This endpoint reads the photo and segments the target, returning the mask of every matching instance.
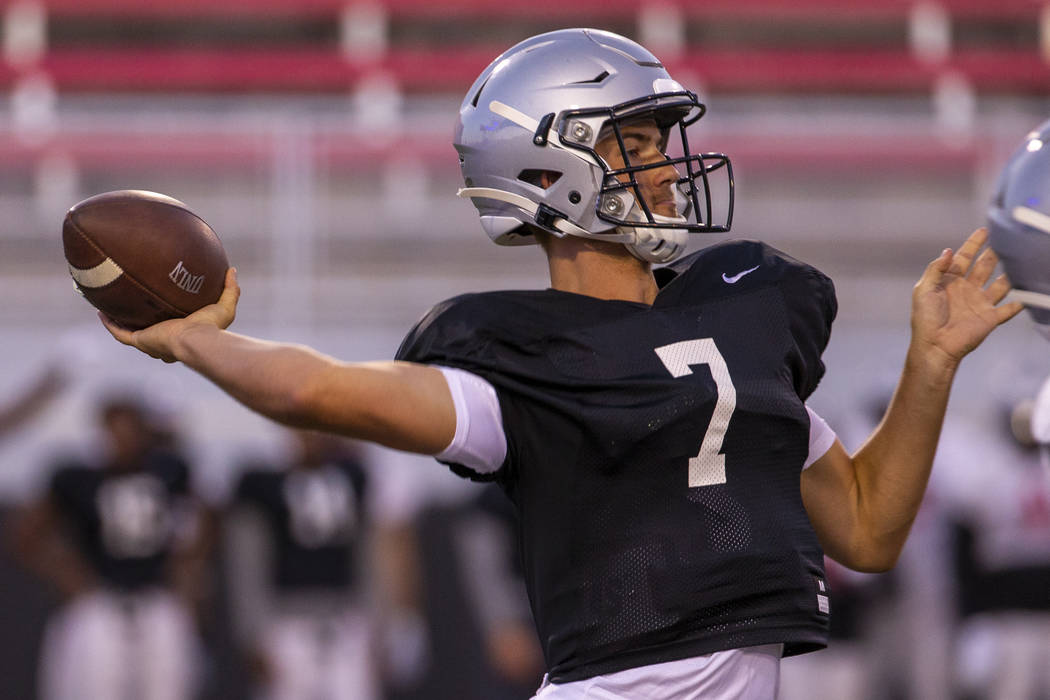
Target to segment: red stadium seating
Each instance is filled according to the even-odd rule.
[[[489,61],[507,46],[503,39],[521,25],[521,36],[549,27],[604,22],[630,27],[641,20],[638,0],[535,0],[523,3],[494,3],[489,0],[187,0],[159,4],[137,0],[41,0],[47,27],[42,45],[21,60],[0,61],[0,87],[14,88],[23,77],[45,75],[60,93],[350,93],[365,79],[381,73],[403,92],[460,95]],[[1033,0],[943,0],[931,11],[954,29],[967,25],[1000,25],[1025,38],[1023,42],[968,37],[930,58],[913,49],[908,25],[918,4],[910,0],[668,0],[666,7],[676,8],[684,46],[664,57],[673,73],[710,94],[785,93],[789,94],[910,95],[930,93],[944,76],[953,75],[983,94],[1045,95],[1050,89],[1050,70],[1038,43],[1048,41],[1037,29],[1049,11]],[[983,145],[965,138],[953,146],[922,135],[836,137],[816,132],[793,141],[766,142],[758,152],[748,136],[718,133],[717,147],[761,167],[922,168],[969,169],[978,161]],[[177,165],[264,163],[271,155],[265,136],[202,130],[166,137],[105,132],[90,135],[57,133],[35,143],[10,134],[0,137],[0,155],[8,164],[34,160],[47,148],[93,164],[155,162]],[[316,157],[330,163],[379,162],[397,154],[381,143],[362,147],[360,139],[315,134],[311,147]],[[340,29],[348,12],[371,6],[381,37],[373,51],[354,56],[340,48]],[[446,133],[398,135],[399,149],[434,167],[455,167]],[[238,22],[280,27],[300,23],[326,27],[323,41],[308,33],[253,38],[221,30]],[[140,21],[162,28],[200,22],[210,28],[205,41],[195,34],[153,42],[134,36]],[[726,24],[746,40],[697,41],[696,27]],[[78,26],[127,26],[127,37],[116,31],[76,35]],[[813,24],[837,29],[826,36],[810,31],[800,39],[791,33]],[[467,40],[446,40],[444,32],[454,25]],[[766,30],[747,41],[746,28],[758,23]],[[0,0],[2,12],[17,5]]]
[[[459,13],[508,18],[583,16],[612,19],[635,16],[641,4],[636,0],[577,0],[570,4],[559,0],[533,0],[527,3],[494,3],[489,0],[346,0],[222,0],[181,0],[165,3],[144,2],[140,0],[44,0],[41,4],[51,13],[66,15],[198,16],[275,15],[334,15],[351,5],[369,3],[388,9],[391,13],[446,16]],[[695,2],[668,0],[665,5],[679,7],[688,15],[710,16],[715,15],[839,15],[844,16],[903,15],[917,4],[914,0],[735,0],[707,0]],[[953,15],[967,17],[1035,17],[1044,4],[1041,0],[941,0],[937,4]],[[17,2],[7,0],[0,3],[0,8],[5,8]]]
[[[334,51],[315,49],[71,49],[50,51],[32,70],[48,75],[58,89],[73,91],[136,91],[159,92],[200,91],[347,91],[365,76],[379,73],[393,77],[405,91],[462,92],[498,52],[497,48],[440,49],[402,48],[373,61],[351,61]],[[822,92],[865,93],[919,92],[931,89],[937,77],[951,71],[965,76],[979,90],[995,93],[1038,93],[1050,90],[1050,68],[1033,52],[1014,50],[974,50],[956,53],[944,62],[932,66],[899,51],[782,50],[691,51],[666,63],[673,73],[686,69],[708,89],[723,92]],[[23,71],[0,65],[0,85],[12,85]]]
[[[132,0],[42,0],[48,24],[103,19],[128,22],[128,33],[135,32],[135,21],[310,21],[331,25],[329,41],[293,37],[286,41],[223,41],[217,38],[145,45],[135,41],[45,38],[40,53],[0,65],[0,86],[12,86],[23,74],[43,72],[63,91],[273,91],[334,92],[349,90],[363,77],[377,71],[393,77],[405,91],[461,91],[505,45],[481,38],[471,43],[443,41],[443,22],[505,28],[515,21],[523,22],[522,37],[540,21],[556,26],[596,20],[629,24],[640,17],[640,5],[634,0],[536,0],[526,3],[493,3],[488,0],[244,0],[182,0],[165,4]],[[922,58],[910,46],[907,22],[918,3],[906,0],[707,0],[699,2],[666,2],[680,14],[681,26],[704,21],[736,22],[738,26],[761,21],[772,29],[765,35],[790,37],[802,21],[846,27],[849,41],[808,39],[796,46],[760,40],[731,42],[727,47],[702,45],[687,38],[682,54],[667,63],[689,70],[709,90],[728,92],[926,92],[948,70],[966,77],[976,89],[994,93],[1045,93],[1050,86],[1050,70],[1034,36],[1044,5],[1033,0],[944,0],[938,5],[948,22],[991,21],[1016,25],[1030,46],[1004,41],[954,47],[941,58]],[[364,56],[350,56],[340,48],[339,29],[345,10],[372,6],[379,14],[380,48]],[[418,30],[410,40],[397,37],[398,22],[434,24],[421,41]],[[883,33],[864,39],[867,24],[892,25],[892,41]]]

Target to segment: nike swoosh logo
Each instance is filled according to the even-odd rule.
[[[758,269],[761,265],[757,265],[749,269],[742,271],[737,274],[732,276],[727,276],[724,272],[722,276],[723,281],[729,284],[734,284],[746,275]]]

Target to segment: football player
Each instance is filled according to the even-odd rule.
[[[104,401],[99,411],[107,449],[97,465],[88,460],[66,462],[53,474],[47,494],[20,509],[13,524],[13,538],[22,562],[66,597],[65,605],[48,622],[40,660],[41,697],[50,700],[133,697],[149,700],[176,700],[192,697],[196,689],[196,659],[199,649],[192,608],[198,602],[211,532],[190,490],[188,465],[175,453],[163,445],[145,406],[136,399],[117,397]]]
[[[952,468],[948,479],[943,474],[931,488],[952,535],[951,581],[959,616],[954,634],[959,685],[965,687],[967,696],[997,700],[1045,697],[1050,691],[1050,546],[1050,482],[1044,476],[1040,463],[1039,447],[1030,432],[1031,400],[1001,404],[989,429],[971,432],[937,457]]]
[[[1050,214],[1050,120],[1027,134],[1002,171],[987,213],[990,245],[997,253],[1014,287],[1011,297],[1024,303],[1041,333],[1050,339]]]
[[[359,567],[366,528],[363,501],[366,479],[363,465],[332,436],[311,431],[293,431],[294,452],[287,468],[278,470],[257,465],[242,472],[228,524],[229,556],[237,573],[230,582],[239,635],[257,678],[261,697],[278,700],[314,697],[372,700],[379,697],[371,645],[370,622]]]
[[[929,264],[913,291],[911,345],[888,412],[867,442],[852,456],[805,403],[825,371],[821,358],[837,308],[832,284],[824,274],[757,241],[726,241],[682,258],[688,232],[726,231],[731,223],[732,174],[725,155],[692,153],[686,131],[706,110],[694,94],[680,87],[651,52],[621,36],[598,30],[568,29],[536,36],[509,49],[481,74],[462,102],[455,138],[465,184],[488,235],[499,244],[540,244],[549,262],[549,290],[469,294],[438,304],[406,337],[394,362],[346,364],[300,346],[267,342],[229,332],[239,292],[233,271],[221,301],[187,317],[134,332],[102,319],[116,339],[164,361],[180,361],[212,380],[240,402],[279,421],[339,432],[436,457],[462,475],[497,481],[517,507],[526,584],[548,672],[536,697],[774,698],[781,657],[824,647],[830,610],[822,552],[851,568],[876,572],[893,566],[922,499],[955,371],[963,357],[1023,306],[1001,302],[1011,287],[1005,277],[991,279],[997,260],[980,228],[955,252],[947,248]]]
[[[1024,303],[1041,334],[1050,339],[1050,202],[1050,119],[1027,134],[1001,172],[995,192],[987,212],[990,244],[1002,260],[1003,267],[1015,286],[1010,296]],[[1046,379],[1038,394],[1032,410],[1029,430],[1037,442],[1043,446],[1043,461],[1050,480],[1050,425],[1050,379]]]

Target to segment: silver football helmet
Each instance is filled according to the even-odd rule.
[[[1002,261],[1002,265],[1014,288],[1010,298],[1023,302],[1043,335],[1050,339],[1050,120],[1028,134],[1003,170],[987,213],[990,245]]]
[[[685,129],[700,118],[707,108],[672,78],[656,57],[637,43],[616,34],[594,29],[566,29],[538,35],[519,43],[495,59],[474,82],[461,106],[454,137],[465,185],[458,195],[473,200],[489,238],[501,245],[536,244],[530,227],[536,227],[559,237],[569,235],[622,243],[636,256],[650,262],[669,262],[684,252],[688,232],[728,232],[732,221],[733,181],[730,160],[721,153],[691,154]],[[643,164],[631,163],[620,128],[642,119],[654,121],[664,138],[666,160]],[[678,173],[673,189],[677,216],[656,214],[642,195],[637,173],[670,166]],[[710,175],[717,171],[725,180],[726,211],[716,224],[713,219]],[[615,136],[625,167],[612,168],[595,150],[599,140]]]

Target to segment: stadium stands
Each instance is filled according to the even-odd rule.
[[[228,240],[246,242],[237,253],[260,270],[286,257],[281,230],[316,243],[302,266],[340,267],[385,255],[383,245],[437,216],[444,228],[433,232],[434,239],[475,236],[469,206],[452,198],[459,174],[449,140],[455,104],[477,74],[499,51],[529,34],[569,25],[599,25],[637,38],[656,50],[679,79],[711,104],[701,148],[729,152],[750,200],[772,203],[756,223],[780,222],[781,199],[765,195],[814,182],[804,197],[818,193],[838,211],[855,211],[858,200],[826,188],[827,181],[861,183],[864,199],[880,199],[893,177],[932,177],[923,186],[955,210],[983,186],[1003,143],[1012,144],[1050,86],[1046,49],[1050,11],[1034,0],[861,1],[855,0],[555,1],[496,3],[485,0],[196,0],[160,3],[131,0],[0,0],[0,132],[1,217],[21,223],[0,227],[0,259],[19,260],[18,271],[48,270],[53,251],[44,244],[63,208],[94,192],[133,186],[169,191],[201,206]],[[380,205],[393,231],[363,223],[364,205]],[[817,240],[823,235],[795,218],[797,235]]]
[[[895,0],[880,2],[809,0],[788,3],[771,0],[642,3],[622,0],[562,2],[493,3],[482,0],[378,0],[365,2],[325,0],[236,0],[220,3],[192,0],[171,3],[141,3],[128,0],[22,0],[4,4],[4,57],[0,85],[10,86],[22,76],[43,73],[61,90],[190,91],[344,91],[375,71],[394,77],[404,91],[460,91],[506,44],[506,38],[527,34],[522,28],[551,28],[601,18],[650,45],[661,46],[670,66],[693,74],[708,89],[726,91],[909,92],[931,90],[945,72],[962,75],[982,92],[1037,92],[1050,88],[1050,68],[1045,61],[1049,19],[1044,5],[1033,0],[914,2]]]

